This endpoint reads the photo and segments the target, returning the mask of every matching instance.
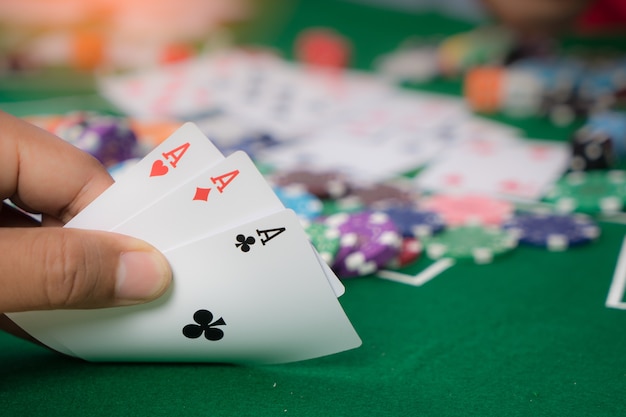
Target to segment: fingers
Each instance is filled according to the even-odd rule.
[[[36,310],[109,307],[135,304],[155,299],[164,293],[171,280],[171,270],[165,257],[147,243],[127,236],[106,232],[71,229],[38,227],[40,228],[0,228],[0,289],[0,312],[8,312]]]
[[[65,223],[69,220],[112,184],[113,180],[102,165],[93,157],[49,133],[11,115],[0,112],[0,201],[9,198],[24,208],[37,212],[43,212]]]

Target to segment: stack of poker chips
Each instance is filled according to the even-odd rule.
[[[446,259],[478,265],[489,264],[523,246],[552,251],[562,251],[590,244],[599,238],[601,231],[594,216],[619,213],[626,205],[625,171],[572,172],[557,182],[544,198],[541,211],[516,206],[510,201],[480,194],[452,194],[438,193],[422,195],[409,182],[399,179],[367,185],[357,185],[337,171],[299,169],[268,173],[268,179],[274,186],[281,201],[298,214],[311,242],[323,259],[341,279],[376,275],[385,271],[411,271],[418,262],[436,262]]]
[[[581,171],[614,168],[617,163],[626,159],[626,113],[614,111],[607,111],[591,115],[583,126],[576,131],[570,141],[572,156],[569,168],[574,171]]]
[[[618,104],[626,85],[626,67],[622,60],[613,60],[610,64],[600,65],[587,64],[580,60],[569,58],[528,58],[515,62],[508,66],[488,66],[476,67],[467,71],[464,83],[464,92],[466,100],[473,110],[484,113],[500,112],[516,117],[539,116],[547,117],[556,125],[566,125],[578,118],[612,109]]]
[[[56,135],[82,150],[92,155],[104,165],[108,167],[139,156],[141,152],[139,140],[128,118],[94,112],[72,112],[61,115],[27,117],[26,120]]]

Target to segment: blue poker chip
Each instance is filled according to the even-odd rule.
[[[523,214],[516,216],[504,223],[502,227],[513,232],[517,236],[519,243],[533,246],[544,247],[551,251],[563,251],[570,247],[577,246],[589,243],[598,238],[600,234],[600,230],[596,222],[589,216],[582,214]]]
[[[590,134],[599,134],[603,133],[610,137],[616,153],[621,157],[626,157],[626,114],[616,111],[606,111],[591,115],[585,124],[582,128],[583,129],[590,132]]]
[[[276,195],[286,208],[291,209],[301,218],[308,220],[312,220],[320,216],[323,210],[323,203],[318,197],[305,190],[304,187],[295,185],[291,186],[285,186],[281,187],[277,186],[272,187]]]
[[[405,237],[412,237],[421,238],[431,236],[444,230],[446,226],[444,219],[441,215],[433,211],[415,208],[411,206],[395,206],[383,210],[391,219],[396,225],[401,233]]]

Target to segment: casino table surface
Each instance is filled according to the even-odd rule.
[[[346,292],[339,300],[364,343],[360,348],[317,359],[284,365],[250,366],[216,364],[129,364],[89,363],[64,356],[0,332],[0,416],[237,416],[292,416],[626,416],[626,311],[604,307],[626,226],[618,222],[601,221],[601,237],[594,244],[559,253],[536,248],[522,247],[488,265],[457,264],[422,286],[414,287],[372,277],[345,280]],[[395,47],[402,39],[415,34],[448,34],[469,29],[469,24],[435,15],[409,15],[342,2],[325,1],[290,3],[248,34],[289,54],[294,35],[308,26],[331,26],[339,29],[355,44],[354,66],[367,69],[374,57]],[[74,82],[58,82],[52,73],[49,79],[0,79],[0,108],[20,115],[80,105],[84,108],[104,109],[107,104],[93,94],[87,78],[74,78]],[[497,116],[522,128],[529,137],[565,140],[573,129],[557,128],[540,119],[516,121]],[[427,90],[459,94],[460,83],[451,79],[416,86]],[[412,274],[425,268],[430,262],[424,258],[406,270]]]

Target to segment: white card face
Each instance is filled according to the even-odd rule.
[[[256,63],[275,58],[268,54],[239,51],[229,51],[197,57],[181,62],[126,74],[103,77],[99,80],[99,92],[128,114],[143,118],[180,118],[203,111],[215,110],[223,106],[223,94],[230,91],[237,83],[235,70],[243,65],[256,65]]]
[[[301,166],[307,166],[312,169],[325,169],[340,170],[356,182],[368,183],[385,180],[420,167],[441,153],[454,138],[449,138],[441,127],[445,124],[451,127],[468,117],[460,102],[435,96],[412,94],[389,95],[377,103],[365,106],[344,119],[319,130],[306,137],[279,147],[273,147],[259,154],[259,159],[271,165],[284,169],[291,169]]]
[[[449,150],[439,159],[416,177],[416,185],[421,189],[444,192],[476,192],[514,200],[533,201],[541,197],[549,186],[560,177],[567,167],[569,159],[569,151],[566,144],[525,139],[500,141],[496,139],[469,140]]]
[[[191,179],[181,184],[174,190],[161,199],[116,227],[112,231],[132,236],[146,241],[163,251],[231,227],[235,224],[283,210],[283,205],[250,159],[244,152],[238,151]]]
[[[335,72],[307,70],[278,59],[250,59],[240,60],[231,66],[232,73],[228,89],[215,90],[215,94],[222,108],[228,113],[236,116],[250,124],[279,138],[292,138],[317,128],[322,120],[327,122],[355,106],[367,101],[388,93],[388,87],[377,78],[356,72]]]
[[[172,191],[182,182],[224,159],[221,153],[201,132],[196,126],[190,123],[186,123],[167,139],[124,174],[123,181],[116,182],[71,220],[65,227],[97,229],[109,231],[141,210],[147,207],[167,193]]]
[[[99,80],[99,89],[100,93],[128,114],[136,117],[145,118],[162,119],[202,111],[208,111],[216,108],[217,104],[213,95],[211,85],[207,80],[218,75],[210,72],[207,62],[209,58],[201,57],[196,59],[144,70],[139,70],[131,73],[104,77]],[[210,66],[220,68],[216,63]],[[222,56],[216,58],[216,60],[222,60]]]
[[[337,297],[342,296],[345,292],[345,288],[344,286],[334,272],[326,262],[322,258],[315,248],[311,245],[314,252],[320,264],[333,291]]]
[[[254,164],[244,152],[239,151],[188,181],[180,185],[176,189],[116,227],[112,231],[129,235],[146,241],[163,251],[182,245],[253,218],[284,210],[284,206],[267,183]],[[345,289],[331,269],[320,259],[329,282],[338,297],[344,293]]]
[[[19,325],[44,343],[51,337],[60,341],[79,357],[94,361],[174,361],[272,364],[309,359],[358,347],[361,342],[333,293],[295,213],[285,210],[164,253],[173,267],[174,281],[168,293],[155,302],[139,306],[94,310],[15,313],[9,316]]]

